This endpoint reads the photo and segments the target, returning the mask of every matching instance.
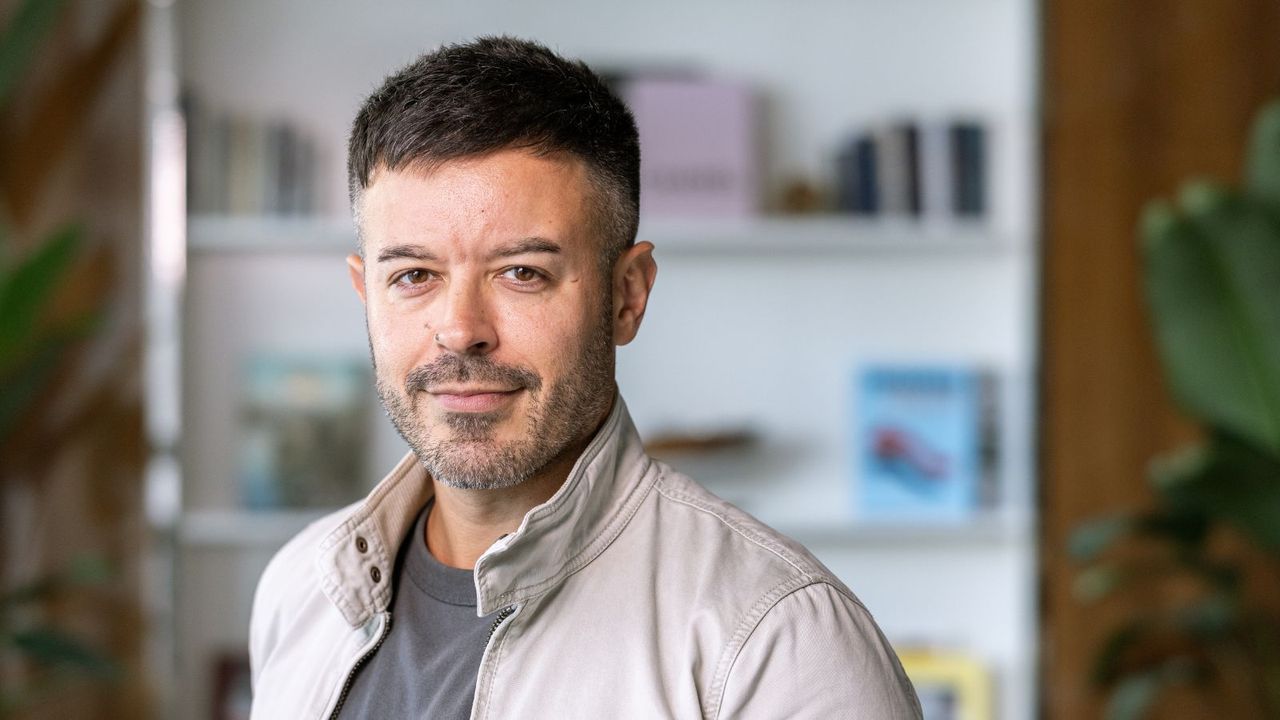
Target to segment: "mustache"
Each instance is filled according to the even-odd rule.
[[[484,356],[445,354],[428,364],[415,368],[406,377],[406,393],[425,391],[432,387],[448,383],[464,383],[475,381],[498,384],[537,391],[543,386],[541,376],[526,368],[498,363]]]

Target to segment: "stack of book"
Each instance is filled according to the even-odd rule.
[[[315,144],[290,122],[278,120],[267,121],[234,114],[213,112],[189,98],[185,104],[188,142],[188,209],[191,213],[233,215],[301,215],[315,212]]]
[[[899,121],[857,133],[844,146],[837,157],[837,210],[858,215],[973,219],[983,217],[988,210],[988,132],[979,122],[954,120],[938,122]]]

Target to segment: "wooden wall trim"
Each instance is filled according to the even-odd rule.
[[[1191,175],[1233,181],[1239,176],[1242,147],[1251,118],[1264,101],[1280,93],[1280,4],[1272,0],[1172,0],[1164,2],[1117,2],[1113,0],[1048,0],[1043,6],[1044,234],[1042,317],[1041,545],[1042,591],[1042,715],[1061,720],[1100,717],[1101,701],[1086,679],[1091,660],[1109,625],[1125,611],[1124,606],[1083,607],[1072,598],[1071,585],[1077,569],[1062,552],[1072,528],[1090,516],[1149,503],[1143,470],[1152,456],[1192,437],[1190,425],[1179,418],[1168,402],[1151,341],[1141,293],[1136,225],[1143,204],[1156,196],[1171,196]],[[1202,717],[1194,703],[1161,709],[1159,717]]]

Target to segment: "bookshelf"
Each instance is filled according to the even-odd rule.
[[[659,257],[670,255],[746,255],[759,254],[775,256],[880,253],[994,253],[1019,251],[1020,245],[980,222],[960,222],[941,225],[903,219],[861,219],[832,214],[826,215],[776,216],[727,220],[657,220],[642,225],[637,237],[655,243]],[[195,253],[350,253],[357,243],[351,221],[348,217],[248,217],[196,215],[188,221],[188,248]]]
[[[209,665],[214,654],[243,642],[254,582],[273,551],[324,510],[247,511],[238,508],[235,480],[236,371],[245,358],[260,350],[367,358],[362,312],[349,286],[342,258],[356,243],[345,208],[344,133],[357,102],[389,71],[438,42],[503,31],[537,38],[600,67],[693,65],[751,81],[768,96],[764,188],[772,196],[796,174],[824,181],[846,132],[889,117],[976,116],[988,121],[993,145],[991,211],[983,221],[867,219],[827,214],[758,217],[745,220],[645,220],[639,236],[655,243],[660,270],[654,297],[639,339],[619,352],[619,384],[642,434],[660,431],[676,420],[707,424],[748,421],[768,440],[760,452],[735,464],[700,457],[676,464],[723,496],[807,545],[860,595],[892,641],[906,646],[928,643],[961,650],[985,662],[996,681],[1000,719],[1034,717],[1036,636],[1034,412],[1037,331],[1035,4],[1029,0],[859,2],[805,6],[769,1],[744,10],[730,0],[691,4],[665,0],[634,6],[558,0],[536,6],[488,0],[430,13],[409,0],[394,0],[373,11],[288,0],[205,3],[178,0],[170,11],[181,84],[216,106],[252,116],[287,120],[316,141],[317,214],[291,217],[236,217],[193,213],[185,221],[181,383],[183,442],[179,512],[173,522],[176,681],[173,716],[205,715],[212,702]],[[1002,377],[1002,496],[1000,505],[966,523],[947,525],[875,525],[859,522],[850,498],[851,373],[863,361],[940,360],[991,366]],[[381,477],[404,450],[371,399],[370,483]]]

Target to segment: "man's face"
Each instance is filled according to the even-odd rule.
[[[353,281],[364,302],[379,395],[392,421],[435,480],[463,489],[488,489],[515,486],[580,448],[608,411],[613,397],[615,323],[612,277],[601,277],[602,242],[589,218],[590,187],[585,166],[579,160],[506,150],[489,155],[446,162],[432,171],[378,171],[364,195],[361,217],[365,255],[347,258]]]

